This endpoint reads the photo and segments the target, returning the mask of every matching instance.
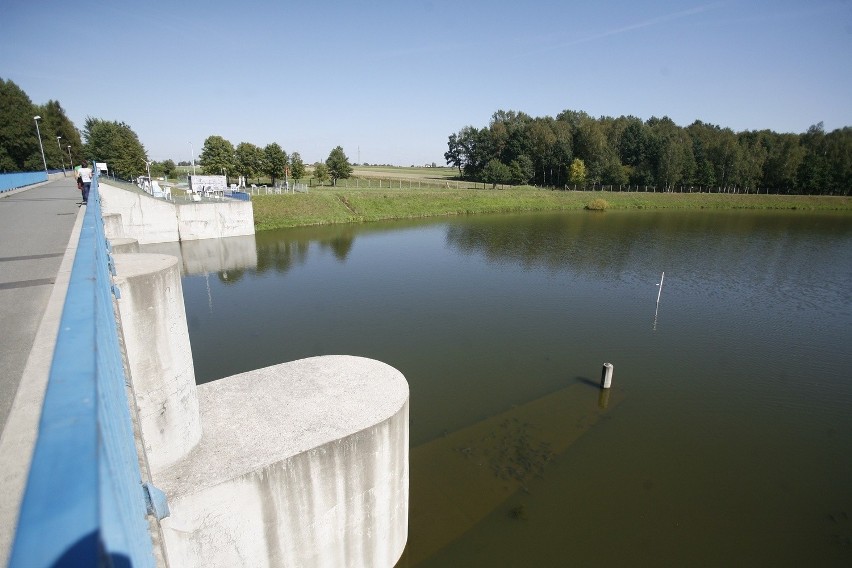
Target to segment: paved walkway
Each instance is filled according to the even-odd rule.
[[[81,197],[73,178],[69,177],[0,195],[0,566],[5,565],[29,464],[66,289],[82,221]]]

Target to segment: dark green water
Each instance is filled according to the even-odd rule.
[[[411,385],[412,480],[433,476],[417,458],[419,449],[563,390],[578,407],[600,412],[598,383],[602,362],[614,363],[613,402],[594,424],[565,424],[579,435],[566,449],[545,455],[515,491],[494,500],[493,510],[421,558],[402,560],[405,566],[852,566],[852,218],[846,216],[764,213],[582,213],[482,217],[264,232],[256,236],[257,265],[185,277],[183,285],[196,374],[200,383],[288,360],[323,354],[355,354],[383,360],[402,371]],[[426,533],[445,522],[439,509],[411,523],[410,543],[427,540]],[[430,499],[412,482],[412,509]],[[665,281],[655,322],[656,284],[665,270]]]

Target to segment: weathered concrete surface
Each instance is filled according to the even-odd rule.
[[[253,208],[251,201],[228,200],[217,203],[191,203],[182,204],[176,207],[180,237],[182,241],[250,235],[254,234]]]
[[[325,356],[291,362],[222,379],[199,386],[199,402],[205,436],[186,460],[154,476],[154,482],[168,494],[172,515],[161,523],[170,561],[173,566],[329,566],[393,567],[406,545],[408,521],[408,385],[400,372],[379,361],[349,356]]]
[[[176,203],[154,198],[146,194],[125,190],[101,181],[99,185],[104,219],[111,219],[107,236],[128,237],[136,238],[141,244],[254,235],[253,210],[251,201],[224,200],[214,203]],[[121,229],[114,228],[112,215],[120,215]]]
[[[104,232],[106,237],[111,240],[114,238],[124,238],[124,229],[122,223],[122,218],[121,214],[115,213],[110,214],[104,214],[102,217],[104,224]]]
[[[121,294],[118,304],[130,375],[134,389],[145,450],[152,474],[171,465],[186,456],[201,438],[197,393],[177,258],[164,255],[138,254],[114,254],[116,271],[115,284],[119,287]]]
[[[174,204],[142,194],[115,187],[101,181],[98,186],[101,197],[102,213],[106,222],[110,222],[104,226],[107,237],[135,237],[140,243],[176,241],[180,238]],[[113,215],[120,215],[121,229],[116,229]]]
[[[140,252],[138,240],[131,238],[109,238],[110,245],[111,245],[113,254],[134,253]]]

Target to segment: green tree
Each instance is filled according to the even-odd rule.
[[[574,155],[583,161],[586,171],[586,180],[595,183],[601,183],[603,170],[606,160],[608,145],[603,130],[598,122],[587,116],[581,118],[574,132]]]
[[[824,192],[835,195],[850,195],[852,191],[852,127],[845,127],[833,131],[826,136],[825,145],[826,157],[828,161],[830,176]]]
[[[66,115],[64,110],[58,101],[49,100],[45,105],[40,105],[37,109],[37,114],[42,116],[41,126],[42,136],[44,140],[44,146],[48,167],[57,169],[69,164],[68,148],[69,144],[78,156],[82,145],[80,135],[73,123]]]
[[[511,175],[511,183],[519,185],[527,184],[534,177],[534,165],[531,159],[526,155],[520,155],[517,159],[512,161],[509,166]]]
[[[249,178],[257,176],[260,172],[263,165],[264,155],[263,150],[253,144],[246,142],[242,142],[235,148],[235,164],[237,172],[248,180]]]
[[[493,114],[489,127],[490,145],[493,157],[497,158],[504,164],[510,165],[524,155],[530,157],[529,144],[526,132],[533,119],[528,115],[522,112],[499,110]],[[524,183],[532,178],[531,174]]]
[[[0,171],[6,172],[43,170],[38,138],[33,117],[38,114],[35,106],[25,92],[12,81],[5,81],[0,77]],[[42,131],[42,138],[46,141],[45,135]]]
[[[160,177],[165,175],[164,164],[161,162],[152,161],[150,164],[150,170],[152,177]]]
[[[84,127],[83,136],[86,141],[83,151],[84,157],[99,162],[104,162],[118,177],[130,179],[146,172],[147,154],[136,133],[125,123],[87,117]]]
[[[717,130],[711,144],[708,148],[708,156],[713,164],[716,181],[719,186],[726,189],[733,187],[738,180],[738,175],[742,157],[742,150],[737,141],[736,136],[730,128]]]
[[[448,164],[459,168],[460,177],[470,179],[476,179],[489,159],[494,156],[489,153],[491,136],[488,129],[479,130],[471,126],[465,126],[459,133],[451,135],[448,142],[449,151],[444,154]]]
[[[483,171],[483,177],[484,181],[491,184],[494,190],[498,184],[510,183],[512,173],[510,168],[495,158],[492,158],[486,165]]]
[[[695,165],[695,171],[693,178],[690,182],[691,185],[697,185],[699,189],[706,188],[711,188],[717,185],[715,175],[715,171],[707,149],[711,142],[712,128],[705,125],[700,121],[695,121],[685,129],[692,142],[692,152]]]
[[[462,169],[464,164],[463,157],[463,149],[459,140],[459,135],[455,133],[449,136],[448,143],[448,150],[444,155],[447,164],[458,168],[460,178],[462,175]]]
[[[263,151],[264,157],[262,171],[271,178],[272,185],[275,185],[276,180],[284,176],[288,165],[288,154],[276,143],[271,143],[266,146]]]
[[[321,186],[329,179],[329,173],[328,168],[326,164],[321,162],[314,163],[313,172],[313,176]]]
[[[627,123],[618,141],[617,150],[621,163],[627,167],[628,183],[641,186],[654,185],[650,161],[650,128],[641,120],[634,117],[627,117]]]
[[[580,186],[585,185],[586,179],[586,168],[583,159],[575,158],[570,165],[569,174],[569,183]]]
[[[800,144],[799,135],[793,134],[779,134],[768,132],[765,139],[767,154],[763,169],[762,183],[763,187],[783,193],[790,193],[796,190],[796,173],[804,157],[805,151]]]
[[[607,185],[623,185],[629,183],[629,167],[622,165],[617,155],[613,152],[607,152],[601,168],[601,183]]]
[[[211,135],[205,141],[199,158],[199,162],[205,174],[212,175],[225,175],[227,181],[229,174],[235,173],[235,151],[231,142],[218,135]]]
[[[739,133],[737,138],[742,151],[742,157],[738,174],[737,185],[747,192],[752,192],[756,190],[763,176],[763,171],[767,156],[766,146],[764,143],[764,134],[760,132],[747,131]]]
[[[163,173],[167,177],[171,177],[176,170],[176,166],[174,160],[168,159],[162,162]]]
[[[341,146],[337,146],[330,153],[325,163],[328,169],[328,172],[334,186],[338,179],[345,179],[349,178],[353,170],[351,165]]]
[[[531,156],[534,162],[535,174],[536,182],[542,185],[554,185],[553,172],[552,151],[557,139],[556,135],[551,126],[552,120],[537,118],[532,121],[528,129],[527,134],[530,145]]]
[[[667,116],[661,119],[653,118],[648,121],[650,129],[650,136],[649,153],[656,184],[668,190],[672,189],[684,179],[691,179],[695,171],[694,158],[692,154],[692,145],[691,140],[685,131],[679,127]]]
[[[292,152],[290,159],[291,175],[296,181],[300,180],[304,178],[306,173],[306,167],[299,153],[297,152]]]

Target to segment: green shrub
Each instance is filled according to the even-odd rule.
[[[599,211],[604,211],[608,209],[610,205],[607,201],[601,198],[596,198],[589,202],[584,208],[588,210]]]

